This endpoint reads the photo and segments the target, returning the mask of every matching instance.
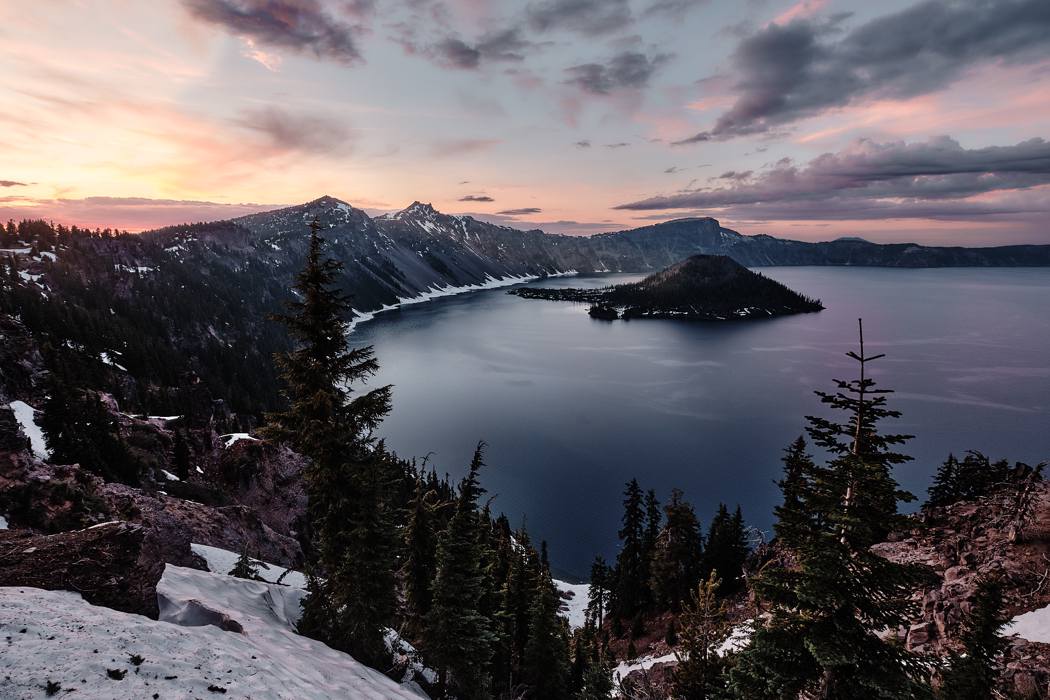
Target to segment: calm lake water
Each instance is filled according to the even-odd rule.
[[[769,530],[782,449],[803,431],[805,415],[823,411],[812,389],[832,389],[832,378],[853,378],[856,364],[843,354],[856,346],[857,318],[863,316],[868,350],[889,354],[874,365],[876,380],[897,391],[890,402],[905,415],[886,427],[917,436],[906,449],[916,460],[896,471],[903,486],[922,496],[933,472],[949,451],[981,450],[988,455],[1033,463],[1050,457],[1050,269],[904,269],[797,267],[758,270],[827,305],[823,312],[763,321],[716,324],[650,320],[606,322],[589,319],[585,307],[562,302],[524,300],[493,289],[390,311],[357,328],[350,342],[374,344],[383,369],[375,382],[394,384],[394,408],[380,432],[404,456],[432,454],[431,463],[458,479],[480,438],[489,444],[483,483],[494,498],[493,510],[506,512],[515,526],[524,519],[535,540],[548,540],[553,564],[565,575],[585,576],[595,553],[614,558],[624,482],[634,477],[664,500],[673,486],[682,488],[706,525],[719,503],[740,504],[749,523]],[[639,276],[604,275],[545,280],[542,286],[599,286],[633,280]]]

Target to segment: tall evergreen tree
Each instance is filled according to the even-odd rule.
[[[134,485],[139,483],[139,463],[133,459],[120,435],[118,422],[96,392],[77,388],[70,369],[59,361],[51,372],[47,383],[48,397],[44,404],[39,423],[51,454],[51,461],[58,464],[78,463],[81,467],[108,480]]]
[[[416,488],[410,507],[410,514],[405,533],[405,562],[402,570],[407,621],[414,637],[422,632],[431,608],[433,579],[436,572],[436,536],[433,510],[437,507],[433,501],[435,494],[427,486],[425,477],[421,473],[416,480]]]
[[[615,613],[621,618],[627,619],[636,616],[644,607],[647,601],[648,587],[648,576],[647,553],[645,548],[646,516],[643,506],[643,493],[636,479],[632,479],[626,486],[624,493],[624,512],[622,521],[623,525],[618,534],[622,544],[616,563],[616,572],[617,582],[614,594]]]
[[[720,503],[719,508],[710,525],[706,543],[703,572],[706,576],[715,571],[721,580],[720,591],[722,595],[729,595],[737,592],[743,588],[743,569],[748,553],[748,548],[741,509],[739,505],[732,516],[725,505]]]
[[[954,454],[950,453],[945,461],[939,466],[932,483],[928,490],[927,506],[935,507],[950,504],[960,500],[958,475],[959,469],[959,463]]]
[[[726,604],[718,594],[719,580],[716,573],[711,573],[709,577],[694,589],[690,603],[686,606],[679,620],[681,627],[679,648],[675,653],[678,663],[673,672],[673,697],[677,700],[709,700],[722,695],[726,686],[725,672],[726,664],[719,650],[731,632],[731,626],[728,621]]]
[[[962,653],[952,654],[937,696],[949,700],[982,700],[993,697],[1002,670],[1001,657],[1010,644],[999,634],[1010,619],[1003,613],[1003,594],[1001,580],[988,576],[980,581],[970,610],[963,622],[959,637],[963,647]]]
[[[289,407],[271,415],[264,433],[270,438],[286,441],[310,460],[304,474],[308,499],[307,525],[311,541],[308,564],[311,580],[299,629],[350,653],[365,663],[380,665],[387,655],[383,634],[395,611],[395,533],[389,499],[392,488],[392,461],[371,434],[390,410],[389,386],[358,393],[358,386],[379,369],[371,347],[349,348],[346,342],[346,318],[351,312],[348,300],[335,286],[335,278],[342,264],[326,256],[318,221],[312,222],[306,265],[296,278],[297,300],[290,304],[290,313],[279,318],[286,324],[296,344],[295,349],[277,357]]]
[[[603,557],[597,555],[592,563],[588,591],[588,600],[586,615],[589,625],[600,628],[604,623],[608,608],[610,597],[610,588],[614,583],[611,570]]]
[[[790,568],[770,566],[755,580],[753,587],[772,615],[754,634],[730,675],[733,692],[740,698],[775,699],[804,696],[826,700],[853,698],[916,698],[930,695],[927,672],[921,660],[882,636],[884,631],[905,625],[913,614],[912,590],[929,576],[922,567],[892,563],[870,550],[898,522],[897,503],[912,497],[898,488],[890,469],[908,459],[893,449],[909,436],[879,433],[879,422],[900,415],[886,406],[888,390],[878,389],[867,373],[869,363],[882,355],[866,356],[861,332],[860,352],[847,354],[860,365],[860,378],[850,381],[835,380],[839,390],[832,394],[817,392],[824,404],[847,415],[844,422],[810,416],[808,432],[813,442],[831,455],[829,463],[814,470],[800,496],[801,508],[814,514],[816,527],[808,531],[789,526],[776,525],[777,538],[795,555],[796,565]]]
[[[570,682],[568,631],[565,623],[558,613],[560,599],[556,588],[551,580],[548,569],[544,568],[538,578],[538,587],[534,596],[530,622],[529,637],[523,661],[523,678],[528,686],[526,697],[536,700],[565,700],[569,698]]]
[[[805,536],[820,524],[816,521],[817,514],[807,510],[806,503],[810,495],[809,490],[813,482],[816,466],[808,453],[805,439],[801,435],[785,451],[783,458],[783,476],[778,485],[782,493],[782,503],[773,510],[777,520],[776,532],[779,538],[795,541]]]
[[[502,598],[500,617],[503,624],[503,635],[507,641],[510,659],[508,676],[504,683],[506,688],[513,689],[518,685],[520,678],[520,671],[528,644],[534,595],[538,587],[540,572],[535,552],[531,545],[527,532],[521,527],[514,536],[517,541],[501,594]]]
[[[670,500],[665,507],[665,524],[656,541],[651,561],[651,585],[655,603],[664,609],[678,610],[681,602],[687,598],[700,579],[703,550],[703,541],[699,523],[691,505],[683,499],[683,493],[678,489],[673,489]]]
[[[439,671],[439,694],[451,691],[458,697],[465,700],[487,697],[489,679],[487,670],[495,635],[489,628],[490,622],[478,609],[483,587],[483,577],[479,566],[478,519],[477,508],[478,498],[483,491],[477,478],[483,463],[483,443],[478,443],[467,475],[461,483],[456,509],[447,528],[440,537],[437,554],[437,567],[432,596],[432,609],[425,637],[424,651],[429,662]]]

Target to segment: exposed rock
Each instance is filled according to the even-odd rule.
[[[171,542],[161,543],[144,527],[123,522],[112,522],[82,530],[46,535],[36,535],[13,531],[0,531],[0,586],[25,586],[50,590],[69,590],[78,592],[90,603],[156,618],[158,614],[156,588],[164,569],[166,554],[171,550]],[[189,541],[184,541],[185,558],[190,558]]]
[[[53,466],[16,453],[0,453],[0,507],[5,508],[12,527],[51,532],[81,528],[111,519],[117,519],[141,525],[151,531],[164,560],[181,565],[189,565],[182,552],[189,541],[240,551],[246,546],[259,558],[286,566],[297,566],[302,560],[302,548],[295,538],[278,532],[265,523],[256,509],[240,504],[217,506],[168,495],[159,490],[146,490],[107,481],[74,465]]]

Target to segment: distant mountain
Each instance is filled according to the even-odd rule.
[[[510,293],[526,298],[580,302],[592,304],[590,315],[601,319],[660,318],[713,321],[765,318],[783,315],[818,311],[824,308],[820,302],[798,294],[780,283],[749,270],[726,256],[694,255],[638,282],[597,289],[571,289],[519,288]]]
[[[568,272],[644,272],[659,270],[695,254],[724,255],[746,266],[787,265],[846,265],[908,267],[1050,265],[1050,246],[1011,246],[992,248],[925,247],[914,244],[879,245],[855,237],[815,243],[779,239],[765,235],[747,236],[722,227],[714,218],[681,219],[635,229],[585,237],[551,234],[536,230],[521,230],[436,211],[431,205],[417,202],[401,211],[373,218],[340,200],[326,196],[302,205],[194,227],[172,227],[141,235],[164,243],[165,248],[182,245],[191,256],[194,245],[244,253],[246,261],[265,262],[269,271],[286,275],[298,268],[305,250],[307,223],[317,217],[324,227],[334,254],[347,266],[341,283],[354,297],[357,310],[372,311],[407,300],[462,288]]]
[[[326,196],[304,204],[225,221],[174,226],[134,235],[75,230],[31,220],[0,232],[0,314],[21,318],[29,335],[55,348],[75,349],[87,359],[77,372],[111,376],[104,384],[127,407],[139,412],[210,414],[212,400],[222,398],[227,408],[242,416],[273,408],[278,386],[271,355],[289,347],[285,328],[269,319],[293,298],[289,287],[305,258],[310,220],[321,221],[331,255],[345,264],[337,283],[351,298],[359,320],[386,308],[463,291],[519,283],[554,274],[608,272],[646,273],[663,269],[696,254],[727,256],[742,265],[1003,266],[1050,265],[1050,246],[1014,246],[976,249],[927,247],[910,244],[883,245],[852,239],[810,243],[736,233],[710,218],[681,219],[636,229],[581,237],[518,230],[465,216],[450,216],[418,201],[394,214],[372,217],[342,201]]]

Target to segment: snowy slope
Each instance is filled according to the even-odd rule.
[[[206,561],[209,571],[219,574],[228,574],[233,568],[239,558],[239,554],[220,548],[194,543],[191,546],[192,551]],[[266,581],[274,583],[283,575],[282,583],[292,588],[305,589],[306,585],[306,578],[301,572],[291,571],[285,574],[286,569],[274,564],[265,563],[252,559],[259,564],[258,575]]]
[[[230,610],[244,622],[245,634],[222,631],[215,626],[185,627],[87,604],[76,593],[25,588],[0,588],[0,641],[4,648],[0,656],[0,696],[6,700],[43,698],[48,680],[76,692],[68,697],[113,700],[158,698],[251,698],[255,700],[303,700],[335,697],[365,699],[418,699],[420,695],[318,642],[292,634],[264,602],[266,583],[249,587],[227,586],[210,574],[185,570],[205,579],[192,578],[179,572],[168,578],[168,596],[189,594],[188,585],[198,585],[210,604],[222,599],[233,605],[245,605],[245,612]]]
[[[24,434],[29,438],[33,452],[40,459],[47,460],[50,456],[42,430],[35,422],[36,409],[21,401],[13,401],[9,405]]]
[[[589,584],[573,584],[555,579],[554,584],[562,595],[562,605],[559,612],[562,616],[567,618],[571,629],[578,629],[584,626],[586,618],[586,610],[588,602]]]

